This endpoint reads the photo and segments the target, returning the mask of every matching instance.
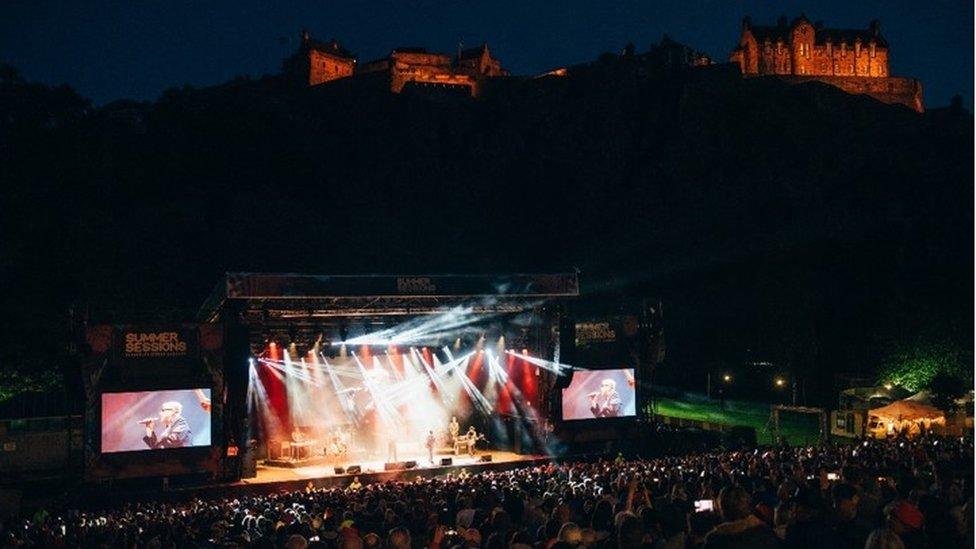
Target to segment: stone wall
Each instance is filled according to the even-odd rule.
[[[355,66],[355,61],[348,59],[343,59],[333,56],[325,54],[315,50],[309,50],[309,79],[308,84],[312,86],[327,82],[341,78],[352,76]]]
[[[924,112],[922,85],[920,81],[914,78],[896,77],[884,77],[816,76],[782,75],[784,76],[769,76],[793,84],[799,84],[814,81],[831,85],[851,94],[861,94],[870,96],[884,103],[904,105],[918,112]]]

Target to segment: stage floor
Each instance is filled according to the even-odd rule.
[[[521,455],[504,451],[481,451],[473,457],[467,455],[455,456],[451,454],[434,454],[435,464],[431,465],[424,455],[420,460],[417,456],[398,456],[402,461],[415,460],[417,464],[416,468],[390,471],[384,471],[384,461],[372,461],[350,462],[341,465],[345,467],[352,465],[360,465],[361,471],[354,474],[336,474],[334,464],[281,467],[258,464],[256,478],[242,479],[238,485],[288,484],[311,481],[317,486],[333,486],[351,482],[354,476],[359,476],[361,481],[380,481],[402,478],[407,472],[412,479],[418,476],[427,477],[459,472],[462,468],[472,473],[480,470],[510,468],[516,465],[547,461],[549,457],[540,455]],[[451,458],[454,462],[450,465],[440,465],[441,458]],[[491,455],[491,461],[481,461],[483,455]]]

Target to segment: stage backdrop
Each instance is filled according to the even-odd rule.
[[[224,337],[223,326],[215,324],[180,324],[176,325],[103,325],[90,327],[87,334],[89,357],[83,370],[86,396],[85,474],[88,479],[96,479],[197,474],[220,476],[227,445],[223,432],[223,412],[227,394],[223,364]],[[154,438],[147,437],[146,418],[153,418]]]

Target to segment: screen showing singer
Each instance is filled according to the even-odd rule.
[[[603,419],[609,418],[632,417],[636,414],[634,369],[613,369],[611,370],[595,370],[575,371],[569,386],[562,391],[562,410],[563,420]]]
[[[102,393],[101,452],[106,453],[206,446],[211,445],[211,389],[188,389],[117,393]]]

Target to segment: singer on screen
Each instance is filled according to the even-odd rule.
[[[182,414],[183,406],[179,402],[171,401],[163,404],[160,410],[160,416],[158,420],[162,422],[164,429],[158,437],[154,429],[154,425],[158,418],[147,418],[139,423],[145,424],[146,434],[142,440],[152,449],[177,448],[191,445],[192,434],[189,426]]]
[[[615,389],[616,385],[615,380],[607,378],[601,382],[600,391],[589,394],[590,402],[590,411],[596,418],[619,417],[622,405],[622,401]]]

